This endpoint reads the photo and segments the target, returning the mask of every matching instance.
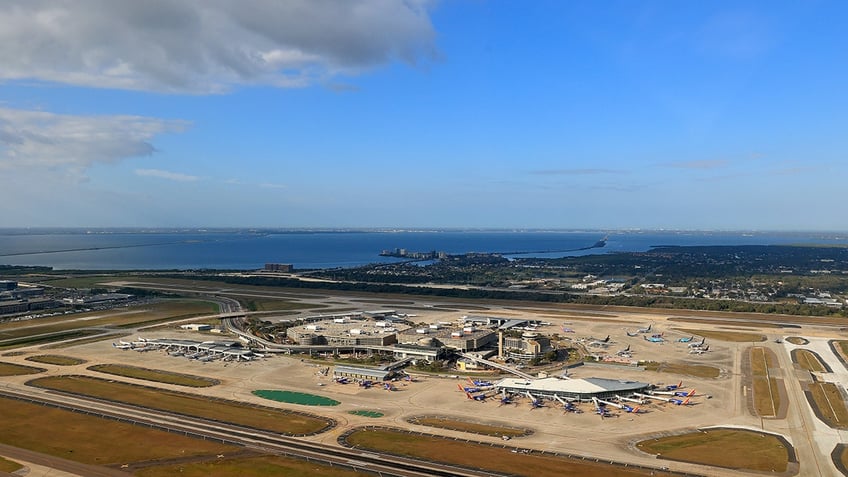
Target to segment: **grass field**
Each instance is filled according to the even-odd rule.
[[[37,374],[46,371],[45,369],[41,368],[33,367],[11,363],[0,362],[0,376],[17,376],[24,375]]]
[[[379,418],[384,416],[384,413],[378,411],[362,410],[356,410],[347,412],[352,415],[374,418]]]
[[[713,339],[721,341],[736,342],[761,342],[766,340],[765,336],[760,334],[722,331],[711,330],[683,329],[675,329],[686,334],[695,335],[695,334],[709,339]]]
[[[429,435],[415,434],[385,429],[354,430],[347,438],[347,444],[360,449],[388,453],[490,471],[533,477],[560,477],[564,475],[572,475],[584,477],[630,477],[654,475],[659,476],[671,475],[658,470],[653,471],[615,466],[607,464],[547,455],[524,453],[517,454],[512,452],[510,448],[503,448],[482,444],[460,441]]]
[[[25,334],[22,336],[0,342],[0,350],[7,349],[51,343],[68,340],[73,340],[92,336],[102,334],[102,331],[90,330],[69,330],[46,335],[30,336]]]
[[[82,364],[86,362],[85,360],[73,357],[57,355],[38,355],[36,356],[27,357],[26,360],[34,362],[62,366],[72,366]]]
[[[841,351],[844,356],[848,356],[848,341],[842,340],[838,340],[834,341],[835,346]]]
[[[838,456],[835,456],[834,461],[838,460],[841,465],[843,469],[848,469],[848,445],[842,444]]]
[[[177,475],[184,477],[262,477],[275,476],[298,477],[328,476],[349,477],[373,477],[373,473],[362,473],[344,469],[336,466],[332,467],[298,459],[272,456],[258,456],[245,458],[229,459],[222,459],[198,463],[188,463],[147,468],[136,471],[134,475],[140,477],[169,477]]]
[[[212,455],[234,451],[238,448],[215,443],[92,416],[0,397],[0,420],[3,424],[3,430],[0,434],[0,442],[18,447],[83,463],[101,465],[143,461],[154,459],[183,457],[201,455]]]
[[[830,427],[842,429],[848,429],[848,410],[838,387],[832,383],[817,382],[809,385],[809,390],[822,418]]]
[[[249,298],[251,299],[244,299],[244,303],[246,308],[251,311],[296,311],[306,309],[318,309],[327,307],[327,305],[319,304],[309,304],[299,303],[291,300],[273,299]]]
[[[734,468],[765,472],[782,472],[786,470],[789,462],[789,451],[781,441],[774,436],[746,430],[724,429],[709,430],[642,441],[636,445],[642,451],[668,459],[722,467]]]
[[[87,368],[87,369],[98,372],[120,376],[162,383],[198,388],[214,386],[221,382],[216,379],[190,375],[168,371],[143,368],[128,365],[112,364],[99,364]]]
[[[296,412],[265,407],[254,406],[244,403],[209,399],[202,396],[186,394],[116,382],[111,382],[103,379],[83,376],[40,377],[27,383],[34,386],[96,397],[209,419],[285,434],[310,434],[324,431],[332,425],[331,420]]]
[[[751,321],[753,322],[737,321],[730,322],[726,320],[703,318],[681,318],[671,317],[667,321],[686,323],[710,324],[713,325],[731,325],[741,327],[772,328],[780,328],[780,325],[774,323]]]
[[[679,374],[704,378],[718,378],[721,372],[720,368],[708,365],[680,363],[654,362],[640,362],[640,365],[645,367],[646,370],[651,371],[663,372],[675,374]]]
[[[792,336],[793,337],[788,337],[787,336],[786,341],[792,344],[799,345],[805,345],[809,343],[810,342],[806,339],[802,337]]]
[[[16,462],[5,459],[2,457],[0,457],[0,472],[12,473],[16,471],[24,468],[24,466]]]
[[[827,370],[815,354],[807,350],[801,349],[795,349],[791,354],[795,362],[804,369],[813,372],[824,372]]]
[[[138,277],[115,275],[95,275],[93,276],[88,276],[69,278],[63,278],[43,280],[41,283],[62,288],[98,288],[101,284],[109,282],[131,280]]]
[[[529,430],[502,426],[484,424],[475,422],[452,418],[444,417],[416,417],[408,419],[408,422],[421,425],[438,428],[478,434],[497,437],[505,436],[512,437],[521,437],[530,434]]]
[[[772,352],[763,347],[752,347],[750,351],[750,359],[752,371],[752,387],[754,408],[757,415],[767,417],[776,416],[780,407],[780,393],[778,387],[777,380],[770,375],[769,368],[776,368],[776,358]]]
[[[276,390],[256,390],[251,393],[261,398],[280,402],[312,406],[338,406],[340,402],[326,397],[299,392]]]
[[[93,312],[72,314],[39,319],[6,323],[0,324],[0,341],[23,338],[52,333],[66,332],[80,328],[103,327],[135,327],[140,325],[157,323],[162,321],[182,319],[217,312],[218,308],[215,303],[192,300],[170,300],[144,305]]]

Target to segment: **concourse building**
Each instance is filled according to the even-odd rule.
[[[614,399],[617,395],[627,397],[635,393],[644,393],[650,388],[651,384],[642,382],[593,377],[581,379],[561,379],[552,377],[532,380],[517,378],[507,378],[495,383],[495,387],[499,393],[504,392],[512,394],[526,395],[527,392],[538,398],[543,397],[552,399],[556,396],[564,400],[590,401],[594,398],[601,399]]]

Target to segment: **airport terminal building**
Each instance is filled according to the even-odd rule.
[[[495,387],[499,393],[503,392],[515,394],[524,394],[528,392],[537,397],[553,398],[555,395],[564,400],[590,401],[593,397],[600,399],[614,399],[617,395],[626,397],[636,393],[645,393],[651,385],[643,382],[592,377],[583,379],[569,379],[549,378],[530,380],[518,378],[507,378],[495,383]]]

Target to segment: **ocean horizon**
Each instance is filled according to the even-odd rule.
[[[178,270],[201,269],[250,270],[261,268],[267,263],[288,263],[299,269],[352,267],[375,263],[392,263],[400,259],[378,255],[385,250],[405,249],[410,252],[481,253],[503,253],[509,256],[552,258],[593,254],[646,251],[656,246],[741,245],[813,245],[848,246],[848,232],[665,230],[522,229],[391,228],[132,228],[126,227],[82,228],[0,228],[0,265],[47,266],[59,270]],[[589,248],[603,238],[607,238],[605,247]]]

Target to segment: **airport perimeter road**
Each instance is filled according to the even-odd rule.
[[[48,405],[58,408],[85,412],[93,415],[142,425],[242,446],[264,453],[296,457],[321,463],[377,473],[386,476],[408,477],[453,476],[486,477],[500,474],[479,471],[357,450],[300,440],[271,433],[182,415],[82,397],[55,393],[35,388],[14,388],[8,386],[0,390],[0,395]]]

